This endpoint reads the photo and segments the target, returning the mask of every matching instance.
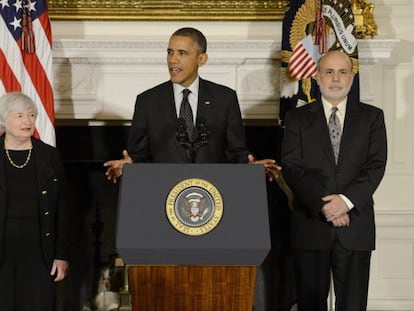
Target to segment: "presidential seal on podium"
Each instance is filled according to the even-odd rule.
[[[203,179],[193,178],[183,180],[175,185],[168,194],[166,202],[166,211],[167,217],[171,225],[178,231],[186,235],[194,236],[198,236],[206,234],[216,228],[220,221],[223,215],[223,199],[218,189],[211,183]]]

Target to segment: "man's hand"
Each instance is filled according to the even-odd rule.
[[[133,163],[132,159],[129,155],[127,151],[128,150],[123,150],[122,155],[123,155],[123,159],[115,160],[111,160],[104,163],[104,167],[108,167],[105,174],[108,180],[112,180],[114,184],[115,182],[116,184],[117,180],[122,174],[124,164],[129,163]]]
[[[52,268],[50,272],[50,275],[56,275],[56,276],[54,280],[56,282],[58,282],[62,280],[66,277],[69,267],[69,263],[68,261],[55,259],[53,262]]]
[[[279,178],[281,170],[282,170],[281,166],[277,165],[275,160],[271,159],[269,159],[255,160],[254,156],[252,154],[248,154],[248,163],[251,164],[259,164],[264,166],[266,175],[269,179],[269,181],[272,181]]]
[[[322,198],[323,202],[327,202],[321,209],[327,221],[332,223],[335,227],[349,226],[350,220],[348,213],[349,209],[344,200],[337,193],[333,195],[329,195]]]
[[[350,224],[350,219],[348,214],[346,214],[341,216],[340,216],[332,220],[331,222],[334,227],[348,227]]]

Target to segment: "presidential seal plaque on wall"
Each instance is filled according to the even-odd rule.
[[[171,225],[178,231],[186,235],[195,236],[203,235],[213,230],[219,223],[223,214],[223,202],[221,194],[215,186],[206,180],[195,178],[183,180],[174,186],[167,196],[166,203],[166,211],[167,217]]]

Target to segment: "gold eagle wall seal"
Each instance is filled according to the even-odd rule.
[[[166,200],[166,215],[171,225],[178,231],[186,235],[193,236],[198,236],[206,234],[216,228],[223,216],[223,199],[218,189],[211,183],[203,179],[193,178],[189,178],[181,181],[174,186],[169,193]]]

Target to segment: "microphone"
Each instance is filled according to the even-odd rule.
[[[186,123],[184,119],[183,118],[179,118],[177,119],[176,138],[180,145],[185,151],[187,159],[189,163],[193,163],[195,159],[194,147],[193,143],[189,140]]]
[[[196,137],[194,142],[190,141],[188,136],[186,123],[183,118],[178,118],[177,121],[176,134],[176,138],[180,145],[185,149],[187,157],[190,163],[194,163],[196,155],[200,147],[208,143],[209,135],[210,134],[207,125],[206,119],[203,117],[198,117],[196,123],[197,125],[195,129]]]
[[[182,118],[178,118],[177,120],[176,137],[181,146],[188,147],[189,142],[188,135],[186,128],[186,124],[184,119]]]
[[[197,131],[198,135],[197,140],[199,144],[199,147],[207,144],[208,142],[210,132],[207,126],[207,122],[205,118],[201,116],[198,118],[197,119]]]

